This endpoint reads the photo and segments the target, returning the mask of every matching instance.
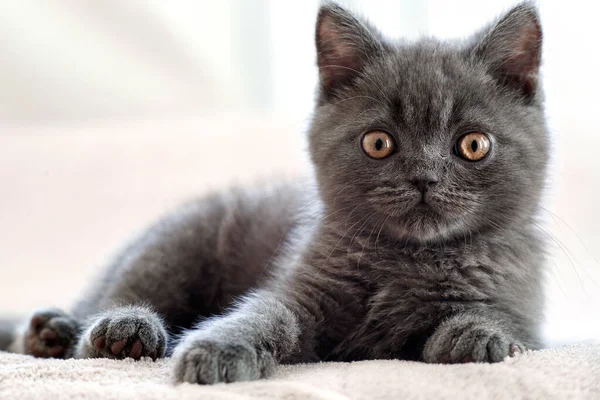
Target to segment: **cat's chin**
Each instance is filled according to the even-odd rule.
[[[452,230],[447,220],[430,206],[418,204],[414,208],[400,216],[389,220],[388,228],[394,236],[401,240],[405,240],[422,243],[427,243],[439,241],[445,239]]]

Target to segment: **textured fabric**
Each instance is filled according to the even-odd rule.
[[[156,362],[146,361],[135,362],[131,360],[117,361],[104,359],[82,360],[44,360],[0,352],[0,399],[115,399],[253,399],[257,398],[314,399],[508,399],[600,399],[600,341],[529,353],[498,364],[431,365],[404,361],[370,361],[351,363],[329,363],[281,367],[273,379],[225,385],[199,386],[186,384],[174,385],[171,378],[171,361],[167,359]]]

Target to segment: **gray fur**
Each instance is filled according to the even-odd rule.
[[[525,2],[469,40],[459,43],[423,39],[413,43],[392,42],[383,38],[373,27],[333,4],[322,5],[316,27],[320,88],[309,136],[310,151],[316,172],[316,194],[311,183],[300,182],[210,196],[176,210],[143,233],[118,255],[72,313],[83,324],[76,357],[104,356],[121,358],[132,355],[132,347],[118,347],[118,354],[94,351],[99,336],[130,345],[140,339],[148,356],[166,336],[165,329],[182,334],[174,352],[176,380],[201,384],[267,378],[278,363],[394,358],[446,363],[499,361],[517,352],[541,347],[539,328],[543,310],[542,275],[544,244],[535,222],[546,172],[548,141],[538,77],[541,47],[541,31],[536,9]],[[491,152],[480,162],[466,162],[452,152],[458,137],[472,131],[485,132],[492,142]],[[371,159],[359,148],[363,134],[374,129],[387,131],[396,142],[396,152],[383,160]],[[427,194],[416,182],[429,182]]]

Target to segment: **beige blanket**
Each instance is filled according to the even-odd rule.
[[[363,399],[550,399],[600,399],[600,342],[594,342],[529,353],[496,365],[472,364],[448,366],[399,361],[371,361],[351,363],[329,363],[281,367],[273,379],[225,385],[199,386],[186,384],[174,385],[171,379],[171,361],[167,359],[156,362],[146,361],[135,362],[131,360],[117,361],[103,359],[85,360],[41,360],[19,355],[0,353],[0,399],[180,399]]]

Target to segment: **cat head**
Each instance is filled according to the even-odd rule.
[[[358,227],[380,228],[399,238],[424,242],[439,241],[493,229],[502,229],[531,217],[536,211],[544,182],[548,153],[548,139],[542,105],[542,95],[538,77],[541,55],[542,33],[536,8],[527,2],[518,5],[492,24],[464,42],[443,42],[428,38],[409,43],[388,40],[366,22],[335,4],[327,3],[321,7],[317,20],[316,39],[320,84],[315,112],[309,134],[310,152],[316,171],[320,194],[329,215]]]

